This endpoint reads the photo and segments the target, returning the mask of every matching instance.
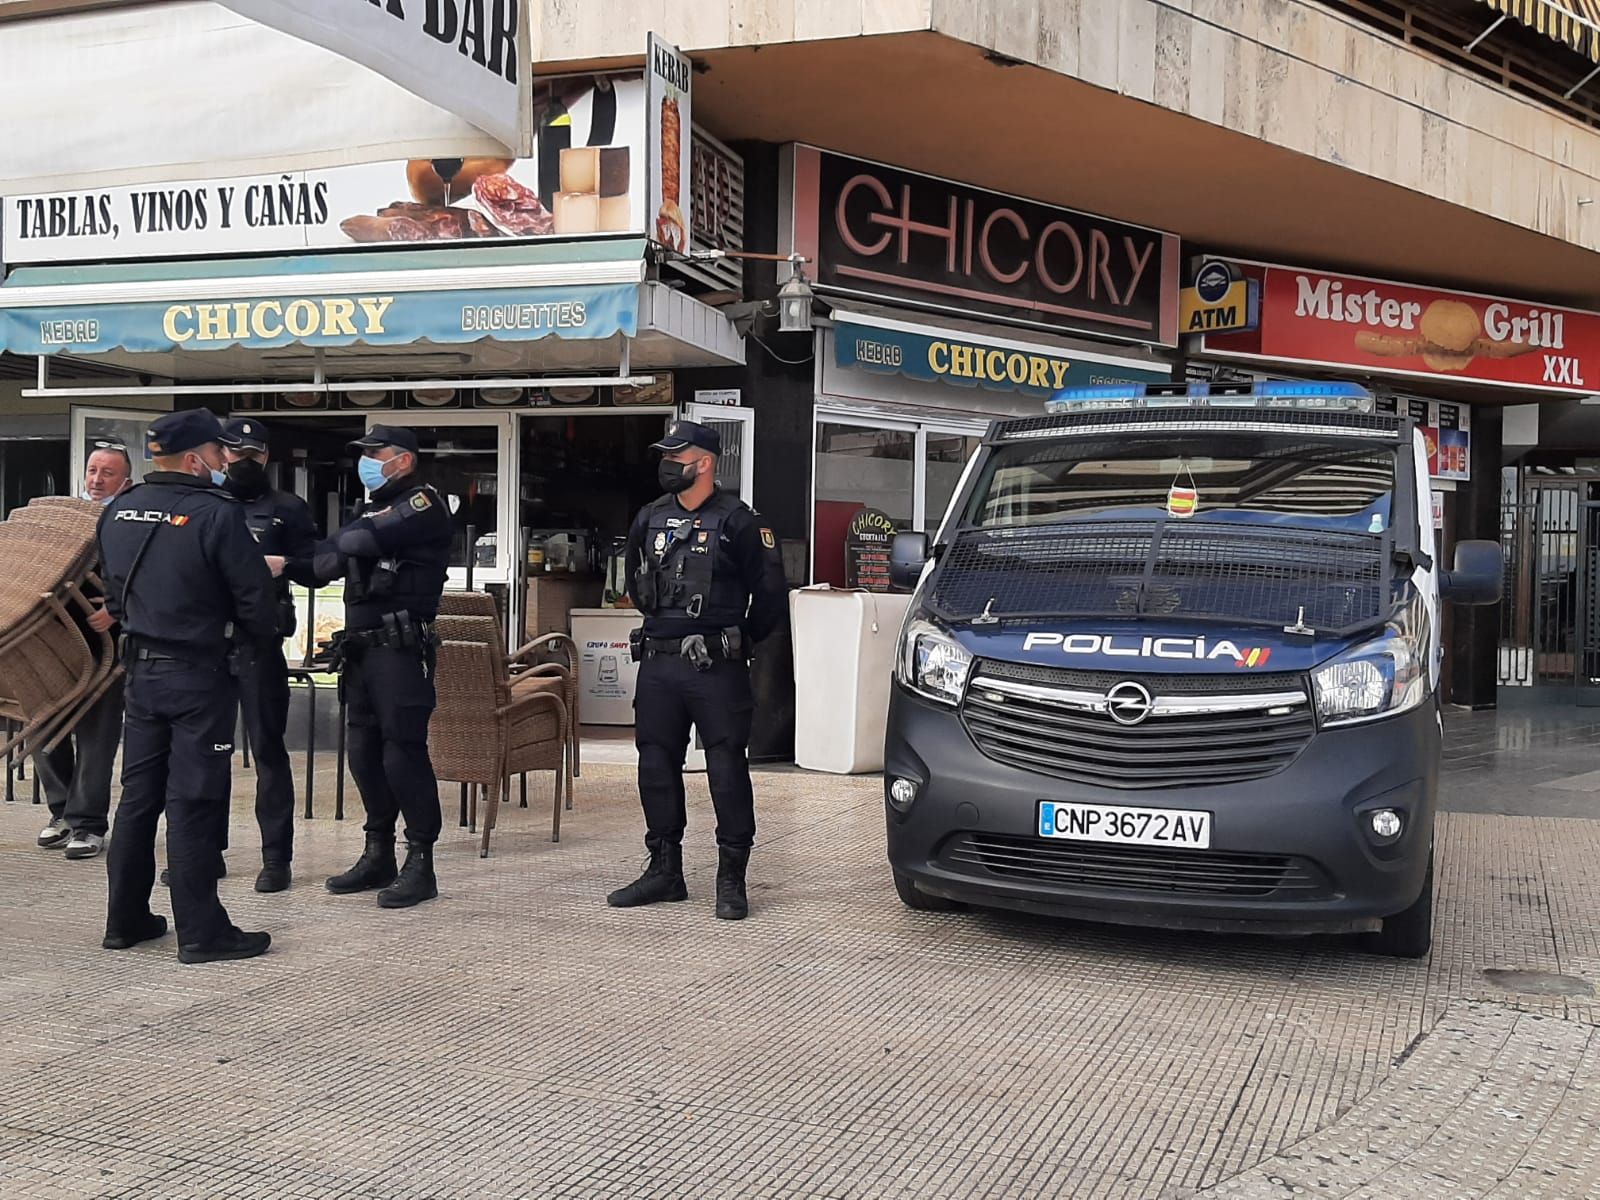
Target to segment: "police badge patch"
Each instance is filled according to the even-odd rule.
[[[773,532],[768,528],[763,527],[760,531],[763,544],[767,549],[771,550],[776,549],[776,541]]]
[[[656,551],[660,551],[666,548],[666,534],[663,532],[658,532],[655,538],[654,547]]]
[[[431,505],[431,501],[424,492],[418,492],[410,497],[410,506],[416,511],[421,512],[427,510]]]

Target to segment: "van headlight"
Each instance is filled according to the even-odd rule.
[[[1354,647],[1311,672],[1318,715],[1323,726],[1347,724],[1400,714],[1419,706],[1429,695],[1428,645],[1429,641],[1427,612],[1420,597],[1413,597],[1397,620],[1389,625],[1382,636]]]
[[[901,683],[926,698],[950,705],[958,704],[973,660],[971,655],[949,632],[926,620],[916,619],[906,624],[897,658],[897,675]]]

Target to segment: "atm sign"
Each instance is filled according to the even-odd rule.
[[[1204,299],[1197,288],[1183,289],[1181,294],[1180,329],[1186,334],[1254,329],[1259,321],[1252,282],[1244,280],[1238,280],[1231,283],[1217,300]]]

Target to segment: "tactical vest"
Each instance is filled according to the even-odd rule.
[[[634,587],[634,603],[648,616],[687,618],[716,629],[737,626],[745,617],[749,597],[740,576],[739,566],[721,536],[729,519],[742,505],[732,494],[717,492],[699,509],[688,513],[670,495],[651,504],[641,563]]]

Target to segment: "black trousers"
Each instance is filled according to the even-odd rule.
[[[442,823],[438,788],[427,744],[429,720],[435,706],[434,650],[367,648],[356,650],[347,660],[341,682],[347,706],[347,739],[349,763],[367,815],[364,828],[370,834],[393,838],[399,815],[404,814],[406,842],[431,845],[438,840]]]
[[[36,765],[52,819],[64,819],[74,833],[104,835],[108,828],[111,780],[122,731],[124,682],[118,677],[80,721],[71,735],[63,739],[53,752],[37,756]]]
[[[240,704],[257,774],[255,813],[262,837],[262,858],[264,863],[286,864],[292,862],[295,800],[292,770],[285,740],[290,701],[286,662],[280,641],[256,648],[252,659],[240,679]]]
[[[149,901],[155,878],[155,837],[159,818],[166,813],[170,895],[179,944],[207,943],[227,934],[232,924],[217,895],[217,867],[223,844],[231,795],[231,764],[237,713],[237,684],[222,661],[210,668],[172,661],[130,661],[128,667],[121,795],[107,861],[109,889],[107,932],[127,931],[150,912]]]
[[[698,729],[705,749],[709,785],[717,818],[716,840],[720,847],[747,851],[753,844],[755,825],[752,787],[747,757],[753,706],[748,663],[719,659],[708,671],[698,672],[683,657],[662,655],[640,662],[634,701],[639,788],[647,829],[646,845],[680,844],[687,824],[683,770],[692,725]]]

